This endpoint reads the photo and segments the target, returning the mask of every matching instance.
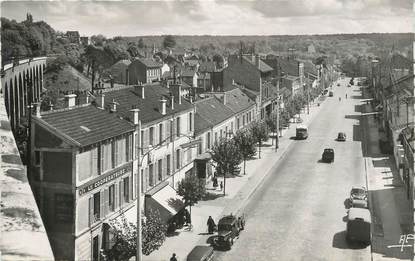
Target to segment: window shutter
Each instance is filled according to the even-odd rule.
[[[164,164],[162,164],[162,179],[164,180],[167,176],[167,157],[163,160]]]
[[[99,215],[100,219],[103,219],[105,215],[105,194],[103,189],[101,192],[100,190],[100,208]]]
[[[174,120],[172,123],[172,128],[173,126],[172,130],[173,128],[172,135],[172,142],[176,136],[177,132],[177,125],[176,127],[177,120]]]
[[[93,196],[89,197],[89,224],[90,226],[93,222],[94,208],[94,203]]]
[[[119,207],[119,199],[118,188],[118,184],[116,183],[114,183],[114,208],[116,211]]]
[[[104,201],[104,216],[105,216],[110,212],[109,209],[109,188],[107,187],[104,191],[105,200]]]
[[[123,184],[123,180],[119,181],[119,204],[121,208],[124,202],[123,193],[124,195],[123,191],[124,192]]]
[[[154,171],[153,180],[153,185],[154,185],[158,184],[159,180],[158,175],[158,160],[155,160],[154,164],[153,173]]]
[[[166,122],[165,127],[165,132],[166,134],[165,139],[169,139],[171,140],[170,136],[171,134],[171,127],[172,129],[171,125],[171,121],[170,120]]]
[[[92,150],[92,175],[94,176],[98,175],[98,149],[97,147]]]
[[[187,159],[184,158],[184,150],[182,150],[184,149],[180,150],[180,158],[179,165],[180,163],[180,168],[182,168],[184,164],[182,163],[187,163]]]
[[[178,161],[177,156],[177,151],[178,150],[174,151],[173,156],[173,161],[172,172],[174,173],[177,168],[177,159]]]
[[[144,188],[143,193],[148,190],[149,176],[149,169],[147,166],[147,169],[146,167],[144,171],[143,184],[144,182],[143,186]]]
[[[134,199],[133,192],[133,174],[131,174],[131,176],[129,178],[130,182],[129,180],[129,198],[130,202]]]
[[[147,151],[148,150],[149,142],[149,129],[146,129],[144,132],[144,140],[143,138],[144,144],[144,151]]]

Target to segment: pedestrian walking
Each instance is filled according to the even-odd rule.
[[[223,181],[220,182],[220,188],[222,192],[223,189]]]
[[[207,222],[208,229],[208,233],[211,234],[212,234],[214,230],[216,225],[212,217],[210,215]]]
[[[173,253],[171,259],[170,257],[170,261],[177,261],[176,255],[177,254]]]
[[[347,98],[347,93],[345,96],[346,100]]]

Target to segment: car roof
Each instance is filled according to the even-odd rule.
[[[355,185],[351,187],[353,188],[351,189],[362,189],[366,190],[365,186],[359,185]]]
[[[230,224],[234,223],[237,219],[236,216],[228,215],[229,216],[225,216],[220,219],[218,223],[223,224]]]
[[[348,218],[349,220],[362,219],[366,222],[371,222],[371,215],[369,210],[368,209],[360,208],[351,208],[349,209]]]
[[[213,251],[213,247],[209,246],[201,245],[197,245],[199,246],[195,246],[192,251],[188,254],[187,259],[187,261],[197,261],[202,260],[210,255]]]
[[[323,150],[328,151],[334,151],[334,149],[332,148],[326,148]]]

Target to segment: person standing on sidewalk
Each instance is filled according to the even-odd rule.
[[[221,181],[220,184],[220,189],[222,192],[223,188],[223,181]]]
[[[170,261],[177,261],[176,255],[177,254],[173,253],[171,259],[170,257]]]
[[[207,222],[208,229],[208,233],[211,234],[212,234],[216,225],[212,217],[210,215]]]

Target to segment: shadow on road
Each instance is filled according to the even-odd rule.
[[[346,239],[346,231],[342,231],[337,233],[333,236],[333,238],[332,247],[340,249],[363,249],[367,247],[367,245],[362,243],[356,243],[348,242]]]

